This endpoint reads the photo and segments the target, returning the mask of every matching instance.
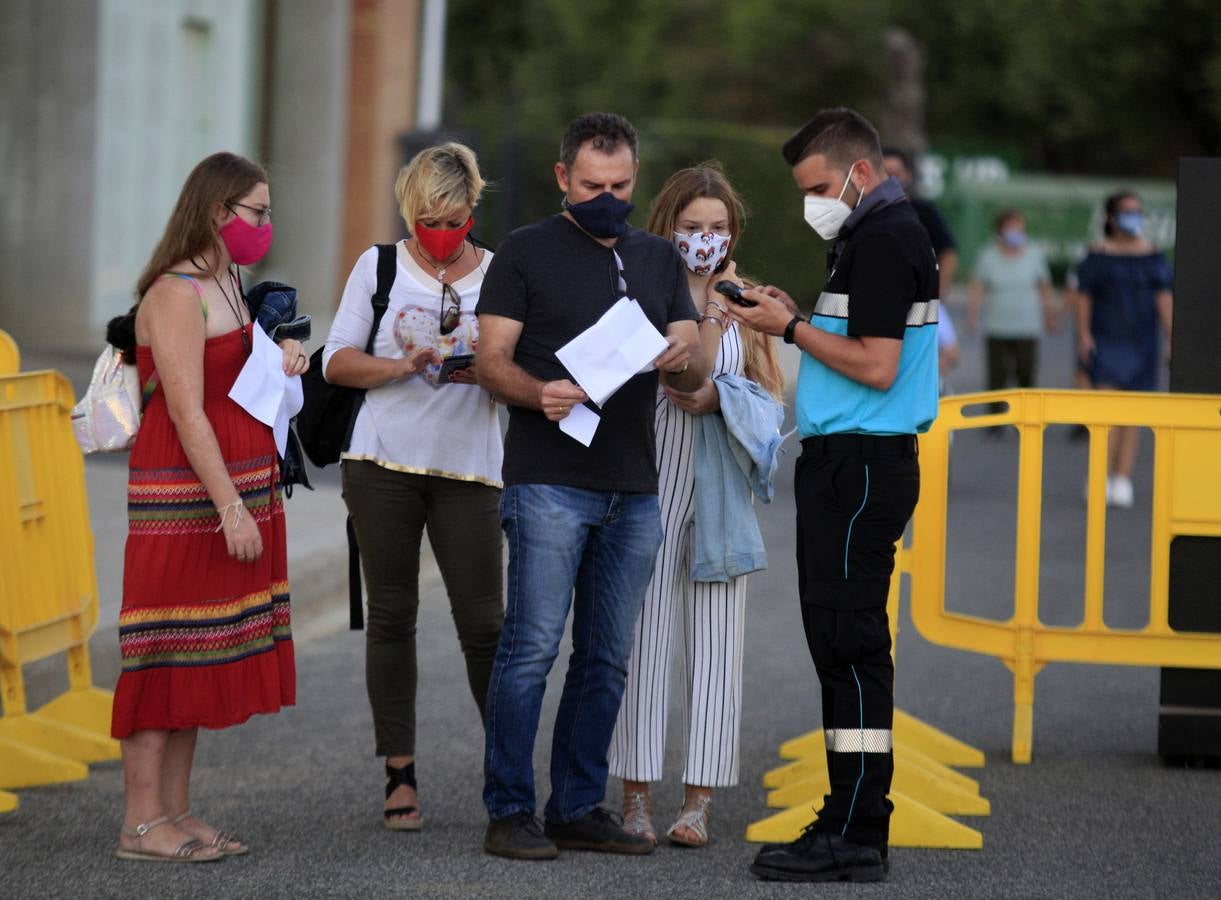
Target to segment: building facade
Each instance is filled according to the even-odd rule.
[[[107,319],[131,307],[134,284],[162,230],[183,181],[194,164],[213,151],[232,150],[264,163],[269,172],[276,233],[272,250],[247,281],[274,278],[297,286],[301,311],[316,316],[315,338],[323,338],[349,267],[364,247],[401,234],[391,188],[400,163],[399,138],[413,127],[420,0],[8,0],[0,13],[0,191],[0,326],[27,348],[60,352],[97,351]]]

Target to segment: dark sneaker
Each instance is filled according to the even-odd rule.
[[[485,833],[484,848],[487,853],[512,859],[541,860],[555,859],[559,855],[556,843],[546,837],[538,820],[529,812],[521,812],[490,822]]]
[[[622,828],[622,817],[596,806],[591,812],[579,819],[566,823],[546,822],[545,833],[560,848],[625,854],[644,855],[652,853],[655,848],[653,841],[644,836],[631,834]]]
[[[888,868],[877,849],[856,844],[839,835],[816,831],[813,824],[808,826],[801,836],[791,843],[767,845],[759,852],[750,868],[751,872],[762,879],[771,880],[820,882],[831,881],[856,881],[863,882],[884,880]]]

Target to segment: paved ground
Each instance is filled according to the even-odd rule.
[[[781,741],[818,725],[818,696],[795,605],[792,551],[791,454],[782,466],[775,504],[760,510],[772,568],[752,579],[747,633],[742,784],[716,794],[710,847],[700,852],[665,848],[643,860],[570,853],[552,863],[512,863],[482,854],[481,735],[436,569],[428,566],[420,630],[419,774],[425,830],[418,835],[390,834],[379,827],[381,782],[364,692],[362,636],[342,630],[342,600],[333,589],[342,518],[333,484],[289,504],[295,603],[299,603],[299,707],[203,738],[196,773],[196,809],[251,842],[252,856],[203,867],[150,867],[110,859],[121,813],[121,773],[116,763],[96,766],[87,783],[21,792],[22,808],[0,819],[0,893],[6,896],[459,897],[714,897],[808,895],[818,888],[757,883],[745,870],[755,850],[741,839],[746,824],[767,814],[760,782]],[[984,832],[983,852],[894,850],[891,880],[883,885],[822,888],[823,893],[903,897],[1220,897],[1221,893],[1221,772],[1164,769],[1156,759],[1157,671],[1122,667],[1051,666],[1038,677],[1033,765],[1008,763],[1012,704],[1010,674],[993,659],[932,646],[918,636],[904,613],[898,648],[898,705],[986,751],[989,764],[974,774],[992,803],[991,817],[966,821]],[[1011,584],[1016,438],[992,440],[970,433],[954,444],[947,596],[955,608],[999,616]],[[1049,438],[1045,516],[1043,591],[1053,605],[1047,620],[1067,623],[1080,615],[1085,447],[1056,434]],[[1108,516],[1108,622],[1138,625],[1148,577],[1148,444],[1133,509]],[[104,606],[115,607],[121,541],[122,465],[113,461],[89,462]],[[114,682],[114,638],[105,617],[94,644],[99,684]],[[659,825],[680,803],[678,744],[672,740],[670,780],[658,789]],[[1068,349],[1062,336],[1046,342],[1044,382],[1063,384]],[[562,657],[554,672],[537,753],[541,792]],[[964,391],[977,386],[979,346],[970,343],[955,387]],[[54,674],[44,665],[32,690],[44,698],[54,691]]]

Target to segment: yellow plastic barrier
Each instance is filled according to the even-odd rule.
[[[57,372],[32,372],[0,377],[0,711],[0,789],[84,779],[88,775],[84,763],[118,757],[118,744],[109,738],[110,693],[93,688],[87,642],[97,623],[98,603],[82,456],[74,440],[70,419],[73,398],[70,383]],[[67,654],[69,691],[35,713],[28,712],[21,666],[58,653]]]
[[[920,443],[922,492],[913,520],[911,546],[902,556],[911,577],[912,618],[919,633],[933,643],[997,657],[1014,672],[1013,761],[1027,764],[1032,757],[1034,678],[1048,661],[1221,669],[1221,634],[1174,631],[1168,621],[1169,555],[1171,539],[1181,535],[1221,536],[1221,479],[1216,476],[1216,461],[1221,458],[1221,396],[1088,391],[1022,390],[951,396],[942,400],[939,419]],[[1009,619],[1001,621],[946,611],[944,586],[949,440],[953,431],[995,425],[1015,425],[1020,435],[1014,611]],[[1114,426],[1137,426],[1151,428],[1155,438],[1148,626],[1140,629],[1113,629],[1104,623],[1105,494],[1107,437]],[[1039,619],[1039,560],[1045,428],[1057,424],[1088,426],[1090,435],[1083,622],[1075,627],[1048,626]],[[999,401],[1009,404],[1005,412],[973,416],[965,413]]]
[[[0,330],[0,375],[16,374],[20,369],[20,355],[17,345],[7,332]]]
[[[978,783],[948,766],[983,767],[984,753],[896,708],[893,721],[894,773],[890,798],[894,805],[889,836],[891,846],[917,848],[982,849],[983,833],[951,819],[950,815],[988,816],[992,810],[988,800],[980,796]],[[824,731],[819,729],[783,742],[779,750],[780,758],[794,761],[765,773],[762,785],[770,789],[766,806],[785,810],[748,825],[745,839],[758,842],[787,842],[795,839],[812,820],[824,794],[829,792]],[[897,546],[896,567],[887,602],[892,639],[892,656],[897,645],[901,575],[905,568],[905,549]]]

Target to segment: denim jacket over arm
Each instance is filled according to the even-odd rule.
[[[752,492],[767,504],[773,498],[773,476],[778,464],[783,406],[759,386],[743,376],[722,373],[715,380],[720,402],[720,413],[698,416],[694,454],[694,521],[691,578],[695,581],[724,583],[735,577],[766,568],[768,559],[752,503]]]

